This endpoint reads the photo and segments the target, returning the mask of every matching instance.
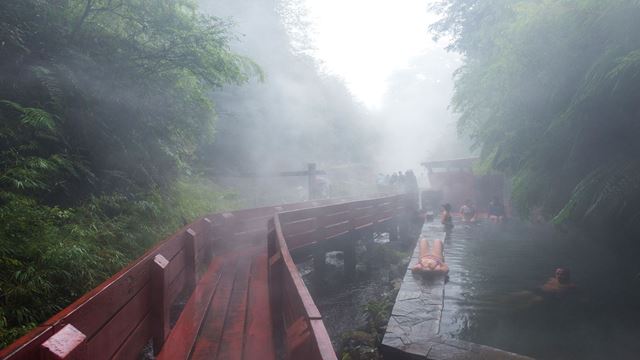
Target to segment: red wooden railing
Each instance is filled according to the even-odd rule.
[[[342,236],[352,239],[357,238],[355,232],[373,231],[377,227],[387,227],[396,223],[395,218],[403,213],[406,204],[402,195],[394,196],[307,209],[276,214],[269,224],[269,233],[268,242],[270,293],[273,314],[279,314],[274,323],[287,359],[307,359],[332,360],[336,358],[329,336],[322,321],[322,317],[315,304],[292,258],[292,254],[308,247],[322,246],[322,242],[327,242]]]
[[[135,358],[151,340],[157,353],[170,333],[170,309],[179,297],[191,294],[196,283],[214,256],[219,256],[239,248],[264,245],[264,240],[268,238],[269,260],[269,283],[273,313],[289,358],[336,359],[320,315],[294,264],[290,253],[349,232],[369,228],[393,219],[404,208],[400,195],[328,206],[344,200],[325,200],[212,214],[195,221],[157,245],[131,264],[0,352],[0,359],[126,359]],[[270,227],[264,226],[271,218]]]

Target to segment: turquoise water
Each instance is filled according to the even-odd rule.
[[[622,259],[609,248],[607,239],[593,239],[586,235],[560,233],[548,227],[535,227],[514,221],[503,224],[484,223],[471,225],[457,223],[450,237],[445,243],[445,259],[450,268],[449,282],[445,285],[445,301],[440,330],[440,334],[454,338],[483,344],[543,359],[640,359],[640,299],[636,265]],[[526,295],[513,295],[518,292],[534,290],[543,284],[560,265],[571,268],[572,279],[579,289],[578,296],[562,299],[551,299],[531,304]]]

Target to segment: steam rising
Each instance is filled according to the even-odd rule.
[[[354,6],[324,3],[324,13],[311,1],[306,2],[223,1],[201,0],[201,10],[216,16],[231,19],[241,37],[234,44],[234,50],[255,60],[265,72],[265,81],[235,88],[227,88],[215,94],[218,116],[216,143],[209,153],[216,171],[231,174],[253,171],[268,173],[301,168],[314,161],[323,169],[352,167],[374,180],[374,173],[413,169],[420,175],[420,162],[430,158],[462,157],[468,154],[467,145],[457,139],[454,115],[447,109],[452,92],[452,73],[460,64],[459,57],[444,50],[443,45],[432,42],[427,29],[434,16],[428,13],[426,5],[419,5],[424,12],[416,15],[412,26],[398,26],[408,38],[408,44],[378,50],[376,59],[359,61],[370,75],[367,79],[353,62],[359,53],[370,51],[367,45],[374,27],[379,27],[379,16],[384,15],[384,7],[374,5],[372,14],[362,13],[357,26],[347,26],[347,17]],[[348,46],[327,43],[331,39],[324,15],[331,15],[334,23],[350,41]],[[394,5],[390,20],[400,24],[410,8]],[[393,32],[393,24],[389,24],[385,42],[402,41],[393,37],[404,35]],[[381,87],[384,92],[373,104],[370,90]],[[327,13],[327,6],[345,10]]]

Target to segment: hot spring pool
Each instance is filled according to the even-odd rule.
[[[563,234],[546,227],[535,227],[514,221],[498,225],[486,221],[473,225],[457,223],[450,237],[445,243],[445,259],[450,268],[449,281],[445,286],[445,298],[439,333],[448,337],[482,344],[542,359],[640,359],[640,281],[636,278],[637,267],[629,261],[619,259],[607,245],[606,239],[596,239],[574,234]],[[579,295],[570,299],[544,301],[533,305],[512,294],[539,287],[550,277],[558,265],[571,268],[572,281],[579,287]],[[426,233],[434,233],[439,224],[426,224]]]

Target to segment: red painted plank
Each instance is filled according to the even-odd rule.
[[[287,245],[291,252],[292,251],[307,246],[309,246],[315,243],[316,239],[315,235],[315,231],[310,231],[312,232],[298,234],[296,235],[286,237]]]
[[[21,360],[38,359],[40,350],[39,349],[39,345],[55,333],[52,326],[39,326],[23,336],[7,347],[0,350],[0,359],[7,360]]]
[[[151,338],[152,336],[152,324],[151,313],[149,312],[136,327],[131,334],[115,353],[112,359],[117,360],[137,359],[144,348]]]
[[[279,222],[277,220],[275,224],[278,242],[285,266],[284,273],[284,281],[288,281],[287,276],[291,278],[289,279],[294,283],[297,290],[304,305],[306,313],[308,314],[310,318],[320,318],[320,314],[305,285],[290,254],[284,238],[282,234],[282,230]]]
[[[166,270],[167,274],[166,274],[169,284],[173,283],[178,275],[183,271],[185,267],[186,255],[184,249],[181,249],[172,259],[168,259],[169,263]]]
[[[251,263],[251,256],[243,256],[239,261],[236,270],[235,278],[228,307],[220,346],[217,358],[228,360],[241,360],[244,340],[244,334],[247,306],[247,296],[249,284],[249,278]]]
[[[367,216],[355,218],[354,218],[352,222],[353,226],[358,230],[372,225],[374,224],[374,217],[371,215]]]
[[[150,289],[150,285],[147,285],[122,309],[92,338],[88,340],[88,358],[93,359],[107,359],[111,357],[130,334],[130,333],[147,314],[149,310],[149,300],[151,296]]]
[[[332,212],[321,217],[321,222],[317,225],[322,226],[329,226],[334,224],[343,222],[348,220],[350,216],[350,213],[348,209],[345,209],[334,213],[332,208]]]
[[[273,337],[273,323],[270,311],[267,254],[260,254],[254,260],[252,266],[249,286],[247,319],[246,320],[245,340],[243,352],[243,359],[248,360],[259,359],[270,360],[275,359],[275,351]]]
[[[224,323],[235,276],[235,270],[237,258],[232,257],[227,259],[228,261],[223,267],[221,277],[208,309],[201,329],[196,341],[191,358],[192,360],[209,359],[214,359],[218,352],[223,331]]]
[[[351,223],[348,221],[345,221],[338,223],[325,227],[322,235],[323,235],[324,239],[329,239],[346,234],[350,229],[351,231]]]
[[[169,304],[173,304],[184,289],[186,284],[186,269],[183,268],[183,271],[180,272],[174,280],[169,286],[168,293],[167,293],[169,300]]]
[[[289,359],[317,359],[317,350],[314,348],[313,343],[314,339],[311,327],[307,319],[303,317],[300,317],[286,328],[286,349]]]
[[[281,220],[283,223],[287,223],[304,219],[314,218],[318,215],[319,211],[315,208],[306,208],[308,209],[294,210],[296,211],[285,212],[280,214]]]
[[[221,276],[220,271],[224,264],[222,258],[217,257],[213,259],[212,264],[200,281],[182,312],[177,322],[165,342],[165,345],[157,358],[158,360],[165,359],[169,360],[176,359],[187,359],[191,352],[197,336],[201,328],[205,314],[218,285]]]
[[[318,350],[320,355],[320,359],[325,360],[337,360],[337,358],[327,331],[322,320],[310,320],[310,323],[314,337],[314,341]]]
[[[309,219],[304,219],[282,224],[283,233],[285,237],[287,237],[315,230],[316,224],[315,218],[307,218]]]
[[[240,241],[236,241],[235,245],[246,246],[258,245],[266,241],[267,229],[267,224],[265,220],[264,226],[259,229],[254,229],[235,234],[236,238]]]
[[[133,263],[76,301],[71,305],[45,322],[46,325],[53,325],[56,331],[68,323],[72,324],[90,338],[136,294],[150,281],[150,266],[155,255],[160,253],[169,258],[173,258],[182,247],[182,239],[185,231],[181,231],[150,251],[139,260]]]
[[[273,212],[270,212],[266,215],[253,218],[249,218],[241,221],[240,231],[242,232],[252,230],[266,228],[267,222],[269,218],[273,215]]]

